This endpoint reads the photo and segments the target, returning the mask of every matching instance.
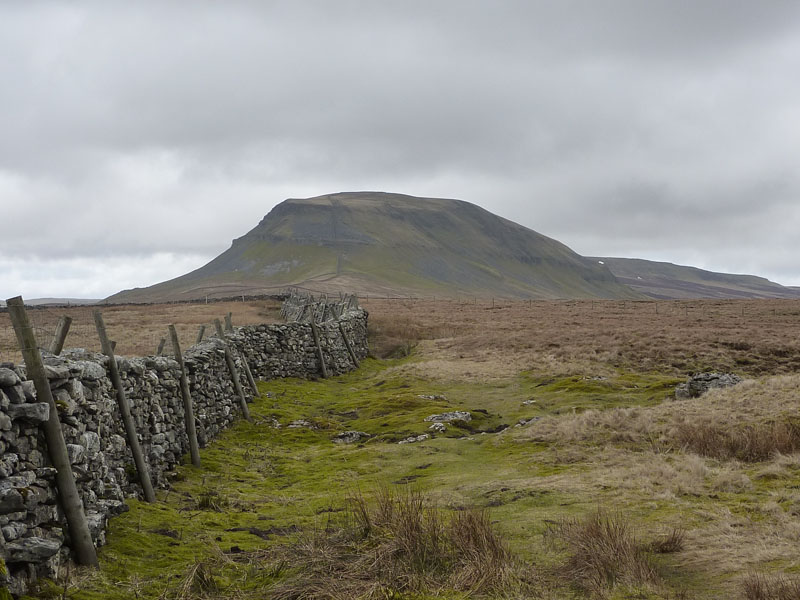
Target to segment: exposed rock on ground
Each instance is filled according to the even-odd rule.
[[[686,382],[677,386],[675,392],[676,399],[681,399],[696,398],[706,393],[709,389],[730,387],[736,385],[742,381],[742,378],[734,374],[726,373],[707,372],[693,375],[688,378]]]

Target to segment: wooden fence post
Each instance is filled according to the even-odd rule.
[[[241,408],[245,419],[250,420],[250,416],[243,390],[241,384],[238,372],[236,368],[231,348],[224,335],[221,323],[219,319],[215,319],[214,323],[216,329],[217,335],[224,345],[224,354],[227,365],[234,387],[235,393],[239,396]]]
[[[195,343],[197,344],[201,343],[202,340],[205,332],[206,326],[201,324],[198,330],[198,334]]]
[[[233,333],[232,316],[232,312],[228,312],[225,316],[225,331]]]
[[[65,315],[60,318],[56,330],[54,338],[49,348],[49,352],[55,355],[59,355],[63,349],[64,344],[72,322],[72,318]]]
[[[184,404],[185,420],[185,428],[189,442],[191,461],[194,466],[199,467],[201,464],[195,424],[193,406],[184,362],[176,330],[174,324],[169,324],[169,331],[174,353],[180,368],[180,382],[181,392]]]
[[[251,370],[245,356],[243,352],[239,354],[245,371],[249,386],[252,388],[254,396],[261,397],[255,381]]]
[[[358,368],[360,365],[359,361],[345,332],[342,323],[338,321],[338,327],[342,337],[345,343],[346,348],[355,367]]]
[[[98,335],[100,339],[102,352],[108,357],[108,368],[111,379],[116,391],[117,400],[128,442],[146,502],[152,502],[156,500],[155,495],[139,441],[122,382],[118,370],[112,344],[108,339],[102,315],[99,310],[95,310],[93,314]]]
[[[320,366],[323,378],[327,378],[328,376],[327,370],[322,349],[320,342],[319,332],[316,324],[312,321],[310,324],[318,356],[320,362]]]
[[[158,345],[157,352],[157,356],[161,356],[163,352],[166,341],[166,338],[162,337]]]
[[[79,564],[98,567],[98,561],[81,500],[74,478],[57,410],[36,343],[34,334],[21,296],[7,299],[8,310],[25,363],[28,377],[33,380],[39,402],[47,402],[49,409],[49,418],[42,425],[51,462],[56,470],[56,483],[60,500],[66,518],[72,546]]]

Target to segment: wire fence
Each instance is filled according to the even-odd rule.
[[[359,303],[368,309],[401,304],[419,311],[447,305],[462,310],[481,311],[483,319],[493,319],[492,311],[512,310],[529,312],[532,320],[545,313],[551,318],[558,312],[568,325],[570,317],[591,313],[594,320],[610,322],[635,318],[666,320],[689,327],[705,323],[735,328],[745,324],[779,327],[800,322],[800,299],[736,300],[720,299],[664,300],[528,300],[467,296],[456,298],[436,296],[377,296],[364,293],[359,296]],[[93,352],[100,352],[100,344],[94,324],[93,310],[98,309],[102,311],[110,339],[116,342],[116,354],[130,356],[155,355],[163,337],[167,339],[163,353],[172,354],[166,327],[175,323],[182,348],[188,348],[196,342],[199,326],[206,325],[205,336],[214,335],[213,320],[232,311],[234,324],[240,325],[282,321],[279,300],[252,300],[193,304],[115,305],[103,306],[39,307],[28,309],[38,347],[47,350],[53,341],[60,318],[68,314],[73,320],[64,348],[81,348]],[[21,356],[14,331],[7,313],[0,311],[0,362],[20,362]]]
[[[182,349],[188,348],[196,343],[200,327],[205,325],[204,338],[214,335],[214,318],[222,320],[227,313],[231,312],[234,325],[245,325],[280,321],[280,303],[274,300],[225,302],[201,304],[131,305],[54,307],[32,307],[27,310],[39,350],[49,350],[54,339],[61,316],[70,316],[72,321],[64,348],[81,348],[91,352],[101,352],[101,347],[94,320],[94,310],[100,310],[103,315],[109,338],[116,343],[115,353],[124,356],[144,356],[156,354],[162,338],[166,339],[163,353],[171,355],[172,351],[168,333],[168,325],[175,324]],[[0,362],[21,363],[21,354],[14,330],[7,312],[1,312],[0,317]]]

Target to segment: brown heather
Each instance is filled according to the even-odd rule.
[[[525,369],[550,375],[607,371],[609,367],[637,371],[680,375],[707,370],[730,371],[750,376],[800,372],[800,300],[755,300],[623,301],[601,300],[539,301],[492,301],[424,300],[378,300],[362,298],[362,304],[369,310],[374,353],[379,356],[388,355],[405,345],[419,343],[418,354],[427,360],[416,368],[421,375],[485,378],[512,376]]]

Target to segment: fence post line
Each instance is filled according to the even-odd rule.
[[[204,325],[200,325],[198,331],[198,333],[195,344],[199,344],[202,340],[205,332],[206,326]]]
[[[36,343],[35,337],[21,295],[7,300],[8,310],[25,363],[28,377],[33,380],[39,401],[48,403],[49,409],[49,418],[42,425],[50,458],[56,470],[56,482],[61,503],[67,522],[71,543],[79,564],[97,567],[98,561],[81,500],[74,478],[57,410]]]
[[[108,368],[111,379],[116,391],[117,401],[127,438],[144,496],[147,502],[154,502],[156,498],[138,438],[128,402],[117,366],[112,344],[108,339],[102,315],[99,310],[94,310],[94,316],[95,324],[100,341],[102,351],[108,358]]]
[[[156,354],[157,356],[161,356],[163,352],[166,341],[166,338],[162,337],[159,342]]]
[[[169,324],[169,331],[174,353],[180,368],[180,382],[181,392],[184,404],[185,428],[189,442],[191,461],[194,466],[199,467],[201,464],[198,445],[192,401],[184,362],[176,329],[174,324]]]
[[[313,337],[317,352],[318,357],[320,362],[320,366],[323,378],[327,378],[328,374],[320,341],[319,332],[316,324],[312,321],[310,324]]]
[[[230,346],[224,335],[221,323],[219,319],[215,319],[214,324],[216,329],[217,335],[224,345],[224,354],[227,365],[234,387],[235,393],[239,396],[242,412],[245,419],[250,420],[250,416],[246,401],[234,360]]]
[[[49,352],[55,355],[59,355],[63,349],[64,344],[72,322],[72,318],[65,315],[60,318],[56,330],[54,338],[49,348]]]
[[[341,321],[338,322],[338,327],[344,342],[347,350],[354,365],[357,368],[361,365],[355,353],[342,325]]]

